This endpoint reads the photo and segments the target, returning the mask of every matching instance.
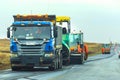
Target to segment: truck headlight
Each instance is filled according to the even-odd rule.
[[[18,50],[17,46],[17,42],[13,40],[12,39],[10,46],[10,50],[13,52],[17,52]]]
[[[55,55],[52,53],[47,53],[46,52],[45,57],[53,57]]]
[[[16,54],[12,54],[9,56],[14,57],[18,57],[18,55]]]

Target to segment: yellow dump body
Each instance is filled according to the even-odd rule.
[[[56,16],[56,22],[66,22],[70,21],[70,17],[68,16]]]

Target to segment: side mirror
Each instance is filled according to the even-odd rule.
[[[58,35],[57,31],[57,27],[54,27],[54,36],[56,39]]]
[[[10,28],[11,27],[7,28],[7,38],[10,38]]]
[[[63,28],[62,31],[63,34],[66,34],[67,32],[66,28]]]

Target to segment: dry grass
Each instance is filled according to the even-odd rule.
[[[6,69],[10,68],[10,55],[9,44],[9,40],[5,39],[0,39],[0,70]],[[97,43],[85,43],[88,45],[89,55],[90,56],[96,55],[101,53],[101,49],[102,45]]]
[[[89,56],[98,55],[96,54],[101,54],[101,52],[102,44],[98,43],[87,43],[89,42],[85,43],[88,45],[88,52]]]
[[[5,39],[0,39],[0,70],[5,69],[11,68],[10,67],[10,55],[9,44],[9,40]]]

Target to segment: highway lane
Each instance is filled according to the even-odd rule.
[[[83,65],[70,65],[72,66],[68,69],[64,69],[66,70],[52,72],[44,74],[37,75],[28,77],[26,78],[21,78],[17,80],[75,80],[73,79],[78,80],[120,80],[119,78],[120,74],[120,62],[118,58],[118,55],[117,54],[113,56],[113,57],[105,59],[94,61],[88,62]]]
[[[40,78],[40,80],[46,80],[50,77],[53,77],[64,73],[72,67],[72,65],[68,66],[64,66],[63,69],[61,69],[54,71],[50,71],[47,67],[45,68],[36,68],[31,70],[27,69],[29,70],[14,71],[11,71],[11,69],[0,71],[0,80],[31,80],[31,78],[33,78],[37,76],[41,77]]]
[[[2,71],[0,71],[0,80],[74,80],[72,79],[79,80],[89,80],[87,79],[92,80],[111,80],[116,79],[114,80],[119,80],[120,72],[120,67],[119,69],[120,63],[120,59],[119,61],[117,53],[118,51],[117,49],[114,53],[114,49],[111,49],[111,53],[110,55],[108,54],[104,55],[100,55],[92,57],[89,58],[87,62],[83,65],[76,65],[64,66],[63,69],[54,71],[49,71],[46,67],[45,69],[43,68],[38,68],[31,70],[15,71],[8,70]],[[114,55],[115,54],[117,55]],[[105,59],[106,58],[108,59]]]
[[[112,56],[108,56],[109,58],[104,59],[106,58],[104,58],[100,60],[88,62],[83,65],[75,65],[67,72],[66,73],[59,76],[54,77],[48,80],[74,80],[72,79],[79,80],[120,80],[120,59],[118,59],[118,53],[120,49],[119,48],[115,50],[113,49],[111,50],[111,55]],[[112,54],[116,54],[114,55],[112,55]],[[104,55],[106,56],[108,55]]]
[[[56,77],[49,79],[50,80],[57,80],[55,79],[60,80],[74,80],[72,79],[79,80],[120,80],[120,60],[118,59],[118,55],[113,56],[112,58],[106,59],[101,60],[87,63],[83,65],[76,65],[72,67],[69,71],[69,72],[66,73]]]

